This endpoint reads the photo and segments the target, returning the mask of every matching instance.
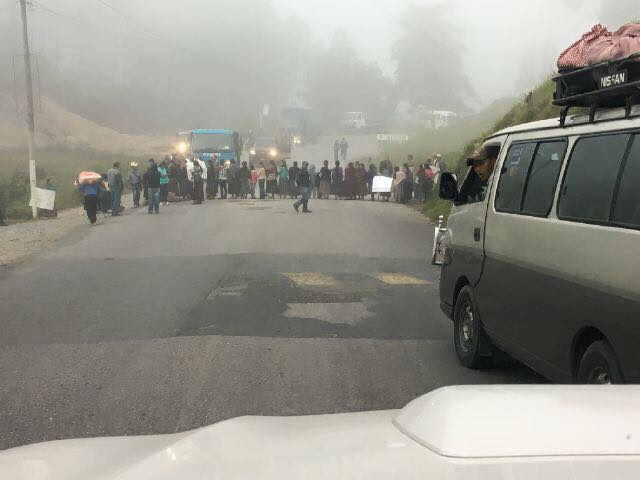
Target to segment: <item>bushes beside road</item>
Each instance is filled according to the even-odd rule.
[[[134,160],[142,162],[142,158],[98,152],[90,150],[77,150],[62,148],[36,149],[35,155],[37,168],[38,187],[43,187],[47,178],[51,178],[56,190],[56,209],[62,209],[80,205],[80,197],[75,190],[73,183],[80,170],[91,170],[99,172],[106,172],[115,161],[120,161],[124,178],[128,173],[128,164]],[[25,220],[31,218],[31,210],[28,205],[29,199],[29,180],[26,150],[6,150],[0,152],[0,204],[9,220]]]

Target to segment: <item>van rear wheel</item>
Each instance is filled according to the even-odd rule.
[[[466,286],[459,292],[454,309],[454,342],[456,353],[461,364],[469,368],[476,369],[485,368],[491,365],[493,353],[491,343],[482,326],[475,303],[472,290],[470,286]]]
[[[625,383],[614,352],[610,345],[605,340],[598,340],[591,344],[586,350],[580,362],[577,377],[577,383],[584,384],[612,384]]]

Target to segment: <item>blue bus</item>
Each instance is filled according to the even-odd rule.
[[[213,155],[216,155],[219,161],[227,161],[234,160],[239,163],[242,151],[242,147],[239,133],[233,130],[221,129],[197,129],[186,132],[180,132],[179,136],[181,141],[184,145],[189,158],[199,157],[206,161],[210,160]]]

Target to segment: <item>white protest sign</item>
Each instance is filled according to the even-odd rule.
[[[189,159],[186,164],[187,176],[189,181],[193,181],[193,170],[194,166],[193,161]],[[203,180],[207,180],[207,167],[206,163],[202,160],[198,159],[197,162],[199,163],[203,170],[202,177]]]
[[[393,179],[389,177],[381,176],[374,176],[372,184],[372,193],[390,193],[392,185]]]
[[[56,191],[39,188],[35,188],[30,199],[29,206],[49,210],[54,210]]]

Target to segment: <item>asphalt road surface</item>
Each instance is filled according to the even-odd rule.
[[[311,201],[312,214],[296,214],[286,200],[215,200],[200,206],[184,203],[161,207],[161,215],[149,215],[143,210],[127,210],[125,215],[77,228],[48,251],[0,274],[0,449],[43,440],[75,437],[164,433],[190,429],[244,414],[277,415],[310,414],[395,408],[432,389],[448,384],[537,382],[541,379],[519,364],[504,358],[490,371],[469,371],[458,365],[453,351],[450,322],[439,311],[437,290],[438,270],[425,262],[431,247],[432,226],[418,213],[401,205],[364,201]]]

